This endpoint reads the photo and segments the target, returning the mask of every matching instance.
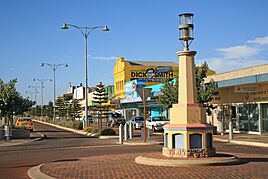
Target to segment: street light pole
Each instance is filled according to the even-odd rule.
[[[53,90],[53,120],[55,120],[55,109],[56,93],[56,69],[57,69],[61,66],[68,67],[68,64],[53,64],[45,63],[41,63],[41,67],[42,67],[46,65],[50,67],[51,67],[52,71],[53,69],[53,75],[54,83],[53,87],[54,85]]]
[[[26,91],[26,94],[30,94],[30,100],[33,101],[33,94],[36,92]]]
[[[37,106],[37,98],[38,88],[41,86],[31,86],[30,84],[29,88],[33,88],[34,90],[35,96],[35,100]]]
[[[43,96],[44,82],[49,81],[53,81],[50,79],[35,79],[34,77],[33,81],[39,81],[41,84],[41,117],[43,117]]]
[[[91,32],[95,30],[96,29],[100,29],[101,27],[103,32],[104,31],[105,32],[110,31],[107,25],[103,26],[87,27],[88,26],[83,27],[70,24],[64,23],[62,27],[60,28],[65,30],[69,29],[69,26],[78,29],[82,34],[84,38],[85,42],[85,89],[84,93],[85,99],[85,117],[83,123],[83,128],[84,128],[88,126],[88,66],[88,54],[87,56],[88,50],[88,40],[87,40]]]

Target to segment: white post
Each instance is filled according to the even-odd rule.
[[[232,140],[233,138],[233,126],[232,121],[230,118],[229,125],[229,140]]]
[[[121,123],[119,126],[119,143],[122,144],[123,142],[123,127]]]
[[[128,130],[128,125],[126,123],[124,126],[124,140],[128,140],[128,131],[127,128]]]
[[[133,137],[133,124],[131,122],[129,125],[129,139],[132,139]]]

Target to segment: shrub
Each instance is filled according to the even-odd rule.
[[[100,131],[98,129],[94,128],[91,130],[91,133],[99,133]]]
[[[78,123],[74,123],[73,126],[75,128],[79,130],[82,130],[83,128],[83,121],[79,121]]]
[[[105,128],[107,129],[102,130],[100,134],[104,136],[111,135],[116,135],[116,134],[115,130],[114,130],[110,128]]]
[[[90,126],[85,128],[82,130],[89,133],[93,133],[92,132],[93,127]]]
[[[28,127],[21,125],[23,126],[15,126],[14,129],[22,129],[26,130],[27,128]]]

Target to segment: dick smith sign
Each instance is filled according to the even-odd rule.
[[[175,77],[174,73],[171,68],[172,67],[156,67],[155,69],[153,68],[149,68],[145,71],[131,71],[131,80],[140,79],[146,80],[148,82],[155,82],[159,81],[159,82],[166,78],[169,79],[169,78],[173,78]]]

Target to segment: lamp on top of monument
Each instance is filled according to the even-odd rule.
[[[180,19],[179,30],[180,35],[179,36],[179,40],[183,41],[184,49],[184,51],[188,51],[189,50],[189,46],[194,38],[193,37],[193,27],[194,29],[193,20],[193,15],[195,14],[189,13],[182,13],[184,14],[179,14]],[[188,42],[189,41],[191,42]]]

